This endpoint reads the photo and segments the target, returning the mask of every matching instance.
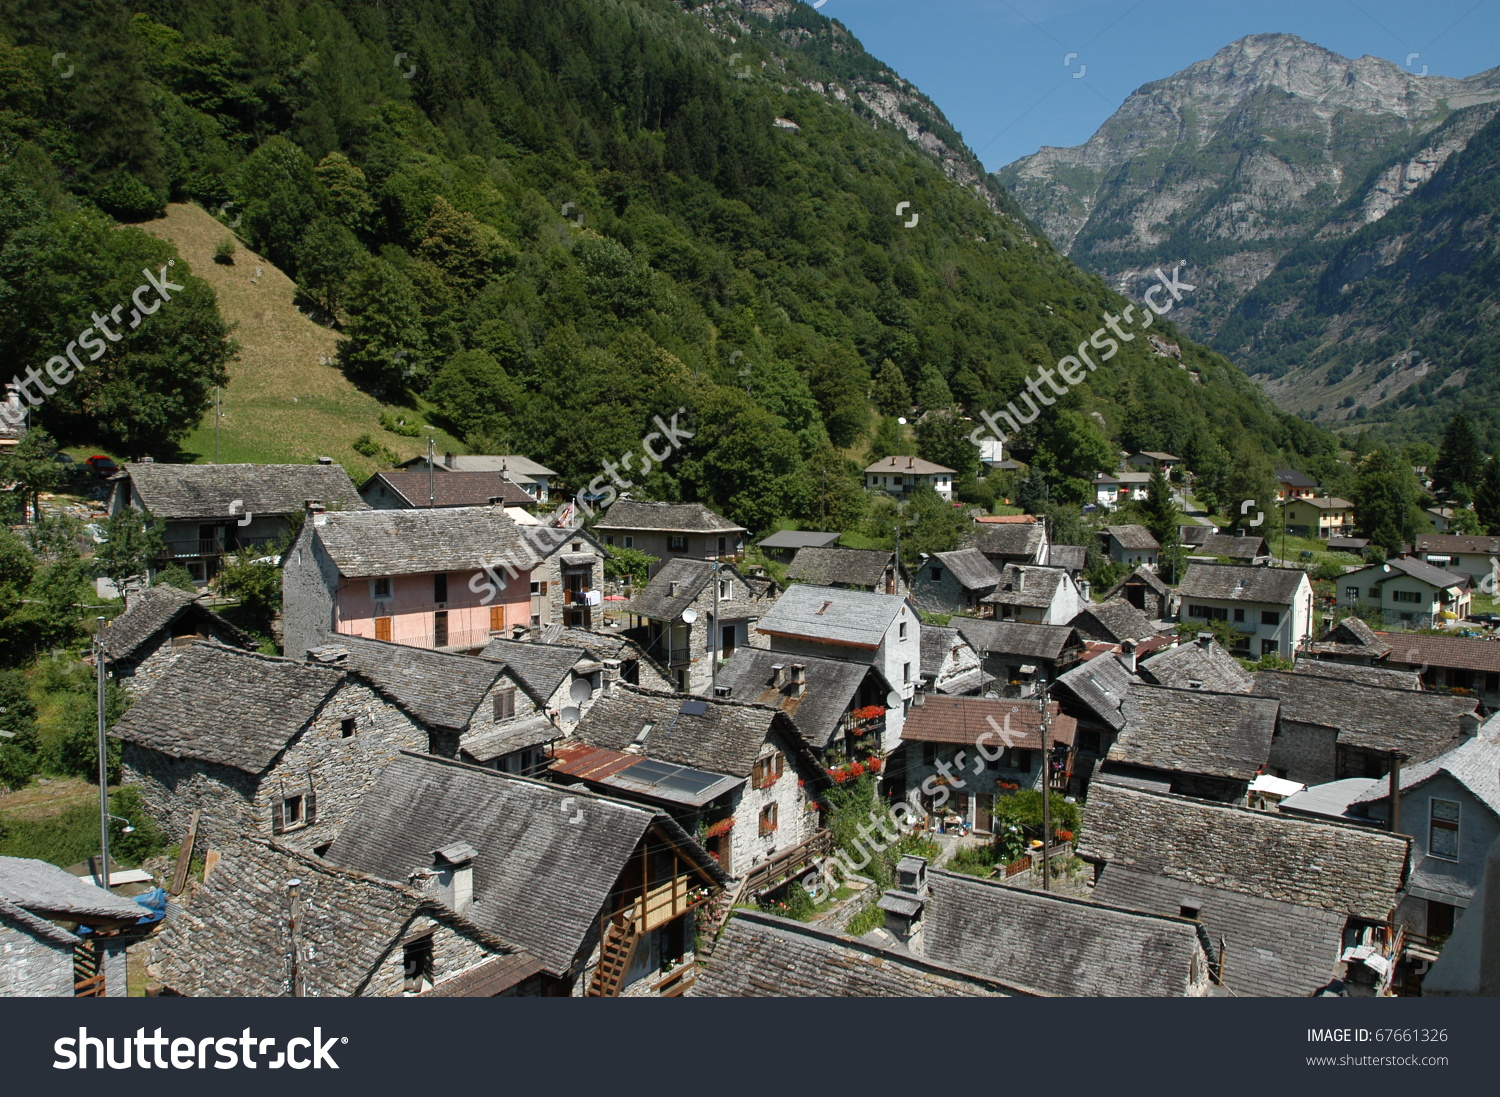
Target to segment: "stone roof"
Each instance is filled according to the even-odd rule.
[[[1076,638],[1076,631],[1069,625],[1045,625],[1022,622],[997,621],[988,619],[954,618],[961,634],[981,655],[990,653],[1048,660],[1056,660]]]
[[[659,621],[675,621],[692,603],[713,578],[715,566],[713,562],[685,557],[677,557],[667,561],[645,587],[636,593],[632,600],[621,608],[626,612]],[[732,565],[722,565],[727,569]]]
[[[977,530],[971,539],[970,547],[976,548],[986,556],[1018,558],[1028,560],[1034,559],[1041,549],[1045,535],[1043,523],[986,525]]]
[[[1047,566],[1062,568],[1071,572],[1076,572],[1084,570],[1087,560],[1087,546],[1080,546],[1053,544],[1048,547],[1046,560]]]
[[[1300,471],[1290,468],[1277,468],[1275,472],[1276,480],[1291,487],[1314,488],[1318,486],[1316,481]]]
[[[70,949],[81,943],[81,938],[5,899],[0,896],[0,925],[7,924],[28,934],[45,940],[57,946]]]
[[[841,536],[841,533],[831,532],[787,530],[774,533],[761,540],[757,546],[763,549],[784,550],[796,550],[806,548],[825,548],[834,546]]]
[[[254,775],[264,772],[317,713],[346,677],[343,671],[201,642],[188,646],[119,720],[110,732],[113,737],[171,756],[222,765]]]
[[[956,470],[913,456],[888,456],[870,465],[865,469],[865,473],[881,473],[919,475],[945,474],[954,475]]]
[[[1401,788],[1403,793],[1414,789],[1445,773],[1461,784],[1496,815],[1500,817],[1500,743],[1488,735],[1480,734],[1436,758],[1403,768],[1401,772]],[[1388,798],[1388,780],[1378,779],[1372,782],[1367,790],[1353,799],[1351,803],[1368,803]]]
[[[1500,555],[1500,536],[1476,536],[1445,534],[1424,534],[1415,536],[1413,543],[1413,551],[1432,553],[1436,555],[1456,555],[1465,554]]]
[[[807,997],[828,998],[873,997],[956,997],[1005,996],[1019,992],[998,981],[945,968],[901,951],[830,933],[801,922],[752,911],[737,911],[726,927],[702,973],[686,997]]]
[[[151,969],[156,978],[176,992],[188,996],[237,997],[288,997],[290,943],[288,880],[300,880],[298,934],[305,956],[317,958],[298,967],[309,997],[361,997],[379,966],[391,963],[391,954],[419,916],[427,914],[493,951],[521,955],[499,939],[400,882],[352,872],[261,838],[245,838],[228,850],[206,881],[192,892],[176,918],[168,920],[153,943]],[[431,850],[419,867],[431,867]]]
[[[502,505],[527,507],[535,504],[536,500],[507,476],[498,472],[449,472],[444,475],[431,475],[424,469],[385,470],[372,475],[360,489],[362,494],[382,485],[409,507],[440,507],[487,506],[495,499],[501,499]]]
[[[445,455],[444,459],[436,461],[434,466],[438,472],[505,472],[515,477],[517,483],[534,482],[530,479],[535,476],[557,476],[557,472],[527,457],[520,455]],[[429,460],[424,454],[405,461],[401,467],[417,467],[425,471]]]
[[[510,561],[518,568],[538,555],[524,541],[522,528],[500,509],[488,507],[432,509],[424,508],[327,513],[314,531],[342,575],[347,578],[375,577],[476,570],[488,565],[503,573],[503,562]]]
[[[823,585],[845,585],[879,589],[883,588],[887,571],[895,562],[894,553],[880,550],[805,547],[798,550],[786,573],[787,579]]]
[[[143,908],[129,899],[74,876],[63,869],[41,860],[0,855],[0,898],[38,917],[86,923],[134,923],[145,914]]]
[[[1201,641],[1194,639],[1151,656],[1140,663],[1140,672],[1143,680],[1180,690],[1200,689],[1224,693],[1250,693],[1254,686],[1254,678],[1232,655],[1213,639]]]
[[[1144,526],[1136,524],[1127,524],[1123,525],[1109,525],[1102,527],[1102,532],[1113,538],[1123,549],[1130,550],[1153,551],[1160,548],[1159,543]]]
[[[817,749],[825,748],[834,736],[845,713],[849,711],[870,671],[866,664],[808,657],[752,648],[741,648],[718,669],[717,685],[731,688],[731,699],[777,708],[788,716],[806,741]],[[804,666],[805,688],[800,698],[790,684],[779,688],[774,685],[774,667],[779,664],[789,669],[794,664]]]
[[[923,913],[925,955],[930,960],[1001,979],[1049,995],[1080,997],[1135,997],[1180,996],[1188,994],[1200,946],[1196,927],[1185,919],[1126,911],[1092,902],[1018,888],[940,870],[928,870],[927,878],[931,893]]]
[[[1062,569],[1010,563],[1004,566],[996,589],[980,601],[987,604],[1024,606],[1036,608],[1050,607],[1059,587],[1067,580],[1067,573]]]
[[[546,703],[580,663],[593,663],[595,659],[588,650],[568,644],[554,644],[535,641],[516,641],[497,637],[490,640],[481,653],[482,659],[505,664],[539,704]]]
[[[679,533],[747,533],[747,529],[731,522],[698,503],[685,503],[681,504],[620,498],[609,507],[601,520],[594,526],[598,530],[638,530]]]
[[[1092,894],[1096,901],[1128,909],[1170,916],[1180,915],[1184,905],[1194,907],[1216,954],[1223,941],[1223,983],[1235,996],[1308,997],[1334,979],[1346,917],[1342,914],[1198,884],[1193,884],[1111,863],[1102,872]]]
[[[488,661],[467,656],[411,647],[390,642],[345,635],[330,636],[327,644],[308,653],[310,661],[353,671],[426,727],[461,731],[468,726],[474,714],[501,674],[501,668]]]
[[[319,500],[330,510],[361,511],[368,509],[345,470],[339,465],[200,464],[128,463],[123,470],[145,510],[158,519],[171,520],[203,519],[224,522],[235,514],[286,516],[303,513],[308,501]]]
[[[1109,727],[1117,731],[1124,726],[1125,719],[1121,709],[1126,692],[1135,679],[1120,661],[1110,653],[1079,664],[1058,677],[1055,685],[1063,687],[1091,712]]]
[[[1417,672],[1383,667],[1366,666],[1349,663],[1302,658],[1295,661],[1293,673],[1338,679],[1379,687],[1394,689],[1418,690],[1422,688],[1420,676]]]
[[[1122,706],[1125,725],[1106,756],[1109,763],[1189,774],[1197,774],[1249,782],[1267,761],[1276,729],[1278,704],[1272,699],[1241,694],[1172,689],[1137,682],[1130,687]]]
[[[646,690],[619,682],[609,695],[600,696],[574,730],[573,737],[594,746],[622,752],[633,745],[646,757],[740,778],[749,776],[768,736],[776,729],[794,735],[784,716],[777,709],[736,700],[698,699],[679,694]],[[648,735],[641,736],[647,724],[653,725]],[[702,708],[701,714],[688,710]]]
[[[1123,598],[1114,598],[1102,603],[1086,605],[1069,623],[1085,638],[1112,643],[1120,643],[1126,640],[1140,640],[1155,634],[1155,630],[1143,613]]]
[[[1310,645],[1310,652],[1377,658],[1387,655],[1391,649],[1390,645],[1380,638],[1367,623],[1357,617],[1349,616],[1328,632],[1322,640]]]
[[[795,584],[782,593],[759,623],[758,631],[764,634],[807,638],[812,640],[873,650],[879,646],[893,622],[902,617],[917,624],[921,620],[903,598],[870,592],[807,584]]]
[[[190,614],[211,624],[213,628],[248,650],[259,646],[249,635],[196,601],[197,595],[166,584],[159,584],[143,591],[131,598],[125,611],[106,624],[103,636],[110,662],[129,661],[150,640],[185,614]]]
[[[1095,782],[1090,787],[1087,822],[1082,832],[1079,854],[1090,860],[1124,866],[1189,885],[1205,885],[1238,893],[1382,921],[1388,917],[1403,886],[1410,839],[1363,827],[1307,819]]]
[[[965,590],[989,592],[1000,582],[1000,571],[990,559],[977,549],[969,548],[935,554],[933,558],[950,571]]]
[[[1269,549],[1264,538],[1255,536],[1237,536],[1229,534],[1210,534],[1194,545],[1194,554],[1229,558],[1233,560],[1250,560],[1269,555]]]
[[[1398,750],[1413,762],[1429,759],[1455,745],[1465,734],[1462,716],[1474,714],[1478,704],[1474,697],[1375,687],[1339,679],[1266,671],[1256,674],[1255,694],[1281,699],[1281,720],[1337,729],[1337,744],[1379,751]]]
[[[906,715],[901,734],[902,742],[929,742],[971,745],[983,743],[986,753],[998,754],[1003,748],[1047,749],[1056,743],[1073,744],[1078,723],[1073,717],[1061,714],[1058,702],[1050,702],[1047,742],[1043,743],[1039,707],[1034,700],[1008,700],[979,697],[952,697],[928,694],[921,705],[913,705]]]
[[[1380,642],[1388,644],[1390,649],[1387,661],[1394,664],[1419,665],[1473,670],[1491,673],[1500,672],[1500,642],[1473,638],[1414,633],[1410,632],[1392,633],[1377,633]]]
[[[922,624],[919,631],[921,648],[920,673],[924,679],[935,680],[941,672],[943,664],[954,645],[965,643],[956,627]]]
[[[1155,574],[1153,570],[1143,565],[1139,565],[1128,575],[1118,583],[1105,594],[1106,600],[1116,597],[1132,582],[1143,583],[1149,587],[1159,596],[1168,597],[1172,594],[1171,588]]]
[[[663,681],[669,681],[670,677],[654,658],[645,652],[638,643],[627,637],[601,633],[579,628],[566,627],[559,624],[548,624],[543,626],[537,639],[546,644],[581,648],[597,659],[637,660],[661,676]]]
[[[574,788],[566,788],[443,759],[403,752],[392,762],[356,808],[326,856],[329,862],[392,881],[401,881],[433,864],[433,851],[461,841],[476,849],[473,873],[474,902],[464,913],[468,921],[540,959],[548,973],[560,976],[569,969],[597,924],[601,910],[642,839],[654,829],[719,885],[727,881],[722,871],[670,817],[657,811]]]
[[[1189,565],[1178,590],[1183,599],[1194,597],[1290,606],[1299,588],[1307,579],[1307,572],[1298,568],[1288,568],[1194,563]]]

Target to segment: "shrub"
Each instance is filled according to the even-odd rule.
[[[217,242],[214,248],[214,262],[231,266],[234,262],[234,256],[236,249],[236,244],[233,238],[228,235]]]
[[[845,931],[846,935],[853,937],[860,936],[884,925],[884,912],[873,902],[863,908],[848,921]]]
[[[422,425],[417,423],[408,423],[404,417],[399,418],[387,411],[382,411],[380,415],[380,423],[382,428],[392,433],[405,437],[418,437],[422,430]]]
[[[174,562],[162,568],[156,574],[153,585],[165,585],[175,587],[190,593],[198,593],[198,588],[191,575],[183,565]]]

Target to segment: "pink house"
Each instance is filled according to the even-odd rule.
[[[333,634],[353,635],[422,648],[458,650],[483,648],[493,633],[507,634],[510,626],[531,624],[530,570],[541,553],[527,540],[527,527],[519,526],[498,507],[486,507],[328,512],[312,502],[306,524],[283,564],[284,648],[295,659]]]

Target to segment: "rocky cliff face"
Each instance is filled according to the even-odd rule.
[[[1044,148],[997,173],[1023,208],[1060,248],[1125,292],[1158,265],[1187,259],[1199,288],[1181,320],[1195,336],[1211,340],[1239,301],[1266,277],[1291,250],[1309,239],[1346,236],[1387,213],[1437,171],[1488,118],[1475,116],[1437,135],[1455,110],[1500,101],[1500,68],[1462,80],[1408,72],[1388,60],[1369,57],[1350,60],[1290,35],[1268,34],[1241,38],[1205,61],[1138,89],[1086,144],[1073,148]]]

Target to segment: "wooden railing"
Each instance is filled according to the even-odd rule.
[[[695,962],[682,965],[653,985],[653,991],[658,995],[664,997],[674,997],[681,996],[695,984],[698,974],[698,967]]]
[[[741,889],[742,894],[753,894],[778,884],[817,857],[825,855],[832,849],[832,833],[826,829],[819,831],[811,838],[799,845],[780,852],[765,862],[754,867],[746,876]]]
[[[642,933],[647,933],[683,915],[706,902],[711,896],[693,896],[699,889],[690,876],[683,873],[649,890],[615,912],[614,918],[627,918],[634,922]]]
[[[1003,876],[1007,879],[1026,871],[1032,867],[1032,860],[1028,857],[1023,857],[1020,859],[1003,866]]]

